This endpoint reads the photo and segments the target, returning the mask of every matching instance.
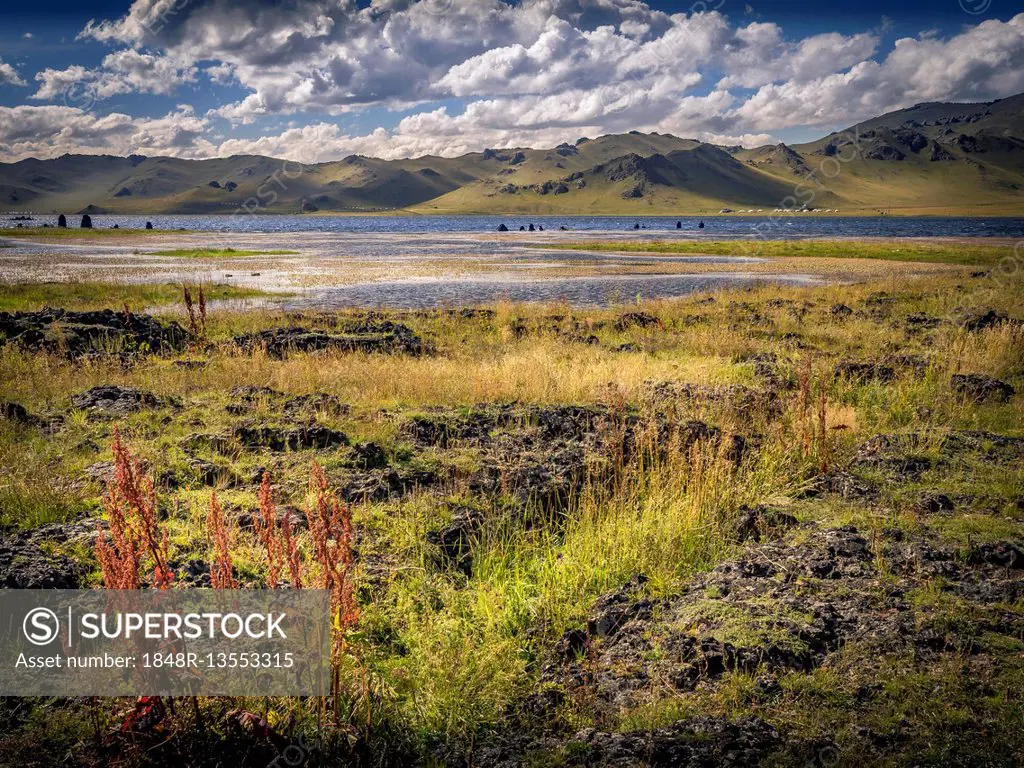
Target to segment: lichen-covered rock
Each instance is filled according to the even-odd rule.
[[[124,415],[150,408],[159,408],[163,403],[162,399],[150,393],[135,388],[107,385],[92,388],[71,397],[71,404],[75,409],[106,413],[113,415]]]
[[[314,422],[284,427],[276,427],[260,424],[244,424],[235,428],[233,435],[242,445],[252,448],[267,448],[273,451],[294,451],[308,449],[328,449],[348,445],[349,441],[346,435],[327,426]]]
[[[659,687],[666,695],[714,685],[730,670],[773,672],[814,669],[847,643],[856,640],[886,652],[901,653],[913,648],[920,655],[969,646],[975,632],[993,631],[1015,636],[1024,630],[1024,616],[998,609],[1024,596],[1024,582],[1017,574],[1024,565],[1018,547],[1008,542],[978,546],[964,566],[954,552],[920,538],[908,538],[898,531],[876,538],[851,527],[814,530],[798,538],[749,546],[741,555],[692,580],[679,593],[652,602],[641,592],[642,579],[597,600],[580,636],[558,642],[542,672],[542,683],[562,686],[569,694],[582,695],[600,711],[611,713],[641,704]],[[951,595],[961,595],[994,610],[979,614],[976,626],[928,625],[927,610],[913,605],[914,590],[927,588],[938,577]],[[882,573],[888,574],[885,589],[879,588]]]
[[[236,337],[234,341],[240,347],[249,351],[261,349],[274,358],[282,358],[291,353],[301,353],[330,351],[420,355],[430,351],[430,347],[413,331],[407,326],[389,321],[377,322],[366,322],[349,325],[342,334],[299,327],[273,329]]]

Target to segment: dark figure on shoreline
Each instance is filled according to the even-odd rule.
[[[83,214],[81,221],[81,228],[85,228],[92,229],[92,222],[91,217],[87,214]]]
[[[519,229],[520,232],[522,232],[526,231],[526,227],[521,225]]]
[[[57,226],[60,228],[67,228],[67,220],[65,214],[59,214]]]
[[[151,230],[153,229],[153,226],[151,222],[147,221],[144,229]]]
[[[705,223],[704,221],[700,221],[698,228],[702,230],[705,228]]]
[[[536,232],[534,224],[531,223],[528,228],[529,233],[530,232]]]
[[[640,228],[641,228],[639,223],[635,223],[634,228],[634,230],[640,230]]]
[[[112,229],[119,229],[119,224],[117,224],[115,223],[112,227]]]
[[[498,231],[501,232],[508,232],[509,228],[503,223],[499,225]]]
[[[677,230],[681,230],[682,228],[682,222],[677,220],[676,227]]]
[[[544,231],[544,227],[542,225],[538,225],[538,231],[542,232]]]

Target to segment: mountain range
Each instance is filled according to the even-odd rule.
[[[268,213],[365,213],[403,210],[416,213],[605,214],[712,214],[723,210],[758,211],[804,207],[846,212],[1024,214],[1024,98],[1024,94],[988,103],[925,103],[877,117],[810,143],[747,148],[715,145],[665,134],[634,132],[566,143],[550,149],[491,149],[454,158],[431,156],[396,161],[356,156],[304,167],[263,156],[237,156],[205,160],[137,156],[73,155],[0,164],[0,210],[11,212],[156,214],[161,213],[232,213],[244,206]]]

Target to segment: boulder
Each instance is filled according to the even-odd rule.
[[[18,403],[0,400],[0,418],[24,425],[34,425],[39,421],[36,417],[29,413],[26,408]]]
[[[869,381],[892,382],[896,377],[896,372],[893,367],[886,364],[871,362],[842,361],[834,369],[834,378],[843,378],[853,381],[864,382]]]
[[[853,314],[853,309],[844,304],[838,303],[833,305],[832,305],[829,311],[830,315],[834,318],[847,318]]]
[[[633,327],[648,328],[656,327],[663,328],[663,324],[660,319],[650,314],[642,312],[631,312],[620,316],[614,323],[614,328],[618,331],[623,331]]]
[[[60,228],[67,228],[67,220],[65,214],[60,214],[58,218],[58,222],[57,226]]]
[[[1007,315],[990,308],[985,309],[979,308],[974,308],[962,311],[958,318],[958,325],[965,330],[972,332],[976,332],[997,326],[1008,321]]]
[[[315,422],[311,422],[304,425],[281,427],[253,424],[242,424],[235,429],[233,435],[241,444],[251,448],[265,448],[278,452],[311,449],[323,450],[349,445],[349,440],[343,433]]]
[[[30,351],[43,351],[61,354],[74,358],[98,354],[131,354],[179,351],[186,346],[190,335],[174,321],[162,322],[148,315],[107,310],[76,312],[60,309],[47,308],[36,312],[0,313],[0,345],[12,343]]]
[[[90,215],[84,214],[82,217],[80,226],[84,229],[91,229],[93,225]]]
[[[75,589],[79,587],[84,575],[84,569],[77,563],[66,556],[48,554],[36,543],[21,536],[0,543],[0,588],[9,589]]]
[[[472,545],[483,525],[484,520],[483,513],[472,507],[459,507],[455,512],[449,525],[441,529],[429,531],[426,536],[427,542],[438,547],[441,565],[453,567],[469,575],[471,571]]]
[[[162,405],[163,401],[151,393],[133,388],[126,388],[110,385],[94,387],[71,398],[72,405],[75,409],[106,413],[116,415],[124,415],[140,411],[149,408],[156,408]]]
[[[291,353],[334,351],[344,352],[425,354],[430,349],[418,335],[406,326],[388,321],[356,324],[348,328],[348,333],[331,333],[299,327],[279,328],[236,337],[234,343],[246,350],[264,349],[271,357],[282,358]]]
[[[981,402],[992,400],[999,402],[1007,402],[1016,392],[1013,386],[991,376],[980,374],[958,374],[951,377],[951,386],[954,391],[976,402]]]

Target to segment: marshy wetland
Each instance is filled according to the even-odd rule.
[[[338,690],[332,700],[202,698],[141,716],[134,700],[4,699],[0,704],[0,763],[25,765],[268,765],[299,743],[305,765],[643,766],[692,765],[1019,765],[1024,754],[1024,284],[1011,230],[1002,237],[773,241],[750,244],[554,232],[548,238],[467,234],[237,233],[224,240],[198,232],[79,236],[10,232],[0,251],[0,585],[11,588],[101,587],[105,578],[94,544],[110,513],[104,499],[128,459],[151,481],[174,588],[208,588],[228,542],[228,570],[241,587],[293,586],[265,543],[262,513],[280,514],[294,526],[294,553],[318,579],[316,501],[331,494],[351,517],[351,569]],[[224,514],[210,530],[212,495]]]

